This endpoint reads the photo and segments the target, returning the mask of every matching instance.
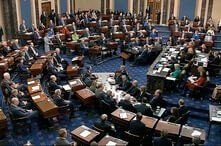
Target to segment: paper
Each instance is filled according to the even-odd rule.
[[[122,119],[126,119],[127,118],[127,114],[124,112],[125,113],[120,113],[120,118]]]
[[[217,117],[212,117],[212,119],[211,117],[212,121],[221,122],[221,118]]]
[[[63,86],[64,90],[68,91],[72,89],[71,88],[69,85],[65,85]]]
[[[40,98],[40,96],[38,94],[37,96],[33,96],[32,99],[35,100]]]
[[[112,141],[110,141],[105,145],[108,146],[116,146],[118,144]]]
[[[170,70],[170,68],[165,68],[164,67],[163,72],[169,72]]]
[[[166,77],[167,80],[170,80],[175,81],[176,79],[177,78],[170,77]]]
[[[86,130],[84,130],[81,134],[80,132],[80,136],[84,137],[84,138],[91,134],[92,133]]]
[[[39,86],[33,86],[32,89],[34,91],[38,91],[39,90]]]
[[[190,135],[194,137],[195,136],[200,136],[202,133],[200,131],[194,130],[192,134]]]
[[[28,85],[33,84],[36,82],[34,81],[30,81],[29,80]]]
[[[77,84],[77,81],[74,81],[70,82],[70,85],[73,85]]]

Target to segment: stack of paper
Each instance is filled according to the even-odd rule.
[[[34,81],[30,81],[29,80],[28,85],[33,84],[36,82]]]
[[[127,118],[127,114],[124,112],[122,113],[120,113],[120,118],[122,119],[126,119]]]
[[[81,134],[80,132],[80,136],[84,137],[84,138],[91,134],[92,133],[86,130],[84,130]]]
[[[164,67],[163,72],[169,72],[170,70],[170,68],[165,68]]]
[[[39,90],[39,86],[33,86],[32,89],[34,91],[38,91]]]
[[[105,145],[108,146],[116,146],[118,144],[112,141],[110,141]]]
[[[194,137],[195,136],[200,136],[201,134],[201,132],[196,130],[194,130],[192,134],[190,135]]]
[[[32,98],[33,100],[41,98],[40,97],[38,94],[37,96],[33,96]]]
[[[68,91],[72,89],[71,88],[69,85],[65,85],[63,86],[64,90]]]
[[[74,81],[70,82],[70,85],[73,85],[77,84],[77,81]]]

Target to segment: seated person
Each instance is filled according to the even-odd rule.
[[[210,32],[208,32],[205,37],[204,40],[206,42],[213,42],[213,38]]]
[[[85,28],[85,32],[83,36],[89,38],[87,37],[91,36],[91,34],[89,30],[89,28]]]
[[[207,79],[206,76],[206,72],[205,71],[201,71],[200,73],[200,77],[199,77],[195,80],[189,80],[186,85],[186,88],[193,91],[193,90],[197,90],[200,86],[202,86],[206,83]]]
[[[37,111],[22,109],[24,108],[20,107],[19,106],[20,103],[18,98],[12,98],[11,101],[10,107],[9,109],[13,117],[18,118],[24,117],[31,118],[36,118],[38,117],[38,113]]]
[[[126,91],[131,87],[131,84],[129,80],[126,75],[122,75],[121,79],[122,77],[122,82],[117,89],[121,90]]]
[[[150,101],[150,105],[151,103],[152,108],[156,108],[158,106],[162,107],[163,105],[162,91],[159,89],[157,89],[154,93],[153,97]]]
[[[158,137],[155,137],[153,141],[154,146],[172,146],[172,141],[171,140],[167,138],[168,134],[167,131],[162,131],[160,135],[162,136]]]
[[[126,66],[125,65],[121,65],[119,70],[121,74],[121,76],[124,75],[126,75],[130,81],[130,79],[129,74],[126,69]]]
[[[80,42],[80,50],[81,48],[80,52],[84,55],[88,54],[89,49],[88,44],[89,43],[87,43],[82,39]]]
[[[60,33],[64,34],[67,38],[68,37],[70,36],[70,31],[66,28],[68,27],[64,26],[62,27],[64,28],[60,29]]]
[[[92,83],[95,78],[95,77],[92,73],[92,68],[90,65],[88,68],[87,66],[85,70],[83,70],[82,74],[81,72],[82,77],[82,81],[89,87],[90,87]]]
[[[190,110],[185,106],[185,102],[184,99],[180,99],[178,103],[179,105],[178,109],[179,111],[179,115],[182,116],[188,112]]]
[[[55,34],[53,29],[49,29],[48,34],[48,36],[50,39],[54,37]]]
[[[150,107],[146,105],[147,101],[147,98],[145,97],[143,97],[143,99],[141,103],[142,104],[138,104],[134,105],[135,108],[137,112],[139,112],[146,116],[150,116],[151,118],[153,116],[153,112]]]
[[[92,81],[92,84],[90,86],[90,90],[95,93],[95,92],[97,88],[97,81],[93,80],[95,81]]]
[[[12,98],[18,98],[19,102],[19,106],[25,109],[30,109],[31,107],[31,106],[30,102],[28,102],[30,99],[30,97],[23,94],[25,93],[21,92],[20,92],[16,89],[14,89],[11,91],[10,102]]]
[[[171,72],[170,76],[174,78],[179,79],[180,75],[181,77],[181,72],[180,65],[178,64],[174,64],[174,70],[175,71]]]
[[[38,29],[36,28],[34,32],[34,40],[39,41],[41,40],[41,42],[43,38],[42,37],[40,34]]]
[[[196,30],[192,37],[193,40],[200,40],[200,37],[199,32],[200,31]]]
[[[204,53],[208,53],[209,51],[209,50],[204,43],[199,47],[199,50]]]
[[[79,40],[79,36],[76,32],[75,30],[71,36],[73,41],[78,41]]]
[[[56,89],[54,92],[54,96],[53,94],[52,98],[55,104],[59,107],[63,106],[67,106],[68,105],[69,106],[71,111],[70,118],[74,118],[75,117],[74,112],[74,107],[75,107],[73,103],[71,102],[73,101],[68,100],[64,100],[61,96],[61,90],[60,89]]]
[[[221,20],[219,20],[218,24],[217,28],[218,26],[218,31],[220,34],[221,28]]]
[[[20,58],[19,63],[17,66],[20,73],[23,74],[30,75],[31,73],[28,67],[28,65],[27,67],[24,63],[24,61],[25,60],[21,59]]]
[[[213,36],[215,35],[214,29],[213,31],[212,27],[209,27],[208,31],[207,29],[207,34],[211,34],[209,35]]]
[[[55,53],[53,53],[53,58],[55,65],[61,67],[62,67],[65,71],[68,65],[68,62],[62,58],[60,54],[61,52],[62,51],[58,48],[56,48],[55,51]]]
[[[135,98],[139,101],[142,101],[145,96],[147,100],[145,101],[148,102],[150,101],[150,94],[147,94],[146,89],[146,88],[143,84],[140,88],[140,92],[138,96]]]
[[[111,90],[108,90],[104,96],[103,99],[106,103],[108,103],[111,109],[109,110],[114,111],[116,108],[117,103],[116,100],[112,97],[114,97],[114,92],[113,94]]]
[[[127,93],[134,97],[137,97],[139,95],[140,91],[138,87],[138,81],[136,80],[135,79],[132,83],[131,87],[126,91]]]
[[[58,85],[56,81],[57,81],[57,77],[55,75],[51,75],[50,77],[50,81],[48,83],[48,91],[51,92],[53,92],[57,89],[61,89],[63,88],[59,85]],[[50,94],[51,94],[52,93],[50,93]]]
[[[12,49],[8,46],[6,41],[3,41],[2,44],[3,47],[2,48],[0,51],[1,55],[2,54],[5,58],[11,50]]]
[[[113,124],[112,126],[109,122],[108,124],[108,116],[106,114],[102,114],[100,118],[100,122],[98,122],[94,123],[94,126],[104,131],[105,134],[114,134],[115,133],[115,129]]]
[[[34,46],[33,42],[31,42],[28,48],[28,53],[30,56],[31,57],[35,58],[39,57],[39,54],[36,50]]]
[[[53,145],[58,146],[72,146],[73,144],[68,141],[67,138],[67,134],[68,134],[66,129],[64,128],[60,128],[62,129],[59,129],[58,133],[59,135],[56,139],[55,144]]]
[[[147,60],[150,55],[150,53],[152,49],[147,46],[149,45],[144,45],[144,49],[141,53],[135,60],[135,62],[130,66],[142,65],[148,62],[147,61]]]
[[[142,120],[142,114],[138,112],[136,115],[136,120],[131,120],[130,125],[129,131],[132,135],[133,134],[140,136],[141,139],[144,135],[145,137],[146,131],[146,127],[144,123],[140,121]]]
[[[103,84],[99,82],[98,84],[97,82],[97,89],[95,90],[95,94],[98,99],[101,100],[103,99],[105,94],[104,89],[104,85]]]
[[[124,99],[121,99],[119,103],[118,104],[119,107],[122,107],[122,109],[127,110],[132,112],[136,112],[136,110],[133,106],[130,100],[131,98],[132,97],[128,94],[127,93],[124,97]]]
[[[13,50],[17,50],[21,48],[21,46],[19,44],[18,39],[15,39],[12,43],[12,48]]]
[[[170,113],[171,111],[171,114],[168,119],[167,121],[170,122],[177,123],[180,116],[179,115],[179,109],[175,107],[172,107]]]
[[[122,80],[121,73],[120,71],[116,71],[115,73],[114,80],[115,78],[115,83],[119,85],[120,84],[122,84]]]
[[[154,39],[158,37],[157,31],[154,27],[151,32],[149,37],[152,39]]]

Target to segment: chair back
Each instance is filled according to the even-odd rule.
[[[187,123],[190,113],[190,111],[188,111],[180,117],[176,122],[177,123],[183,125],[185,125]]]
[[[128,131],[124,131],[125,139],[125,140],[129,142],[128,146],[129,144],[129,146],[140,145],[142,140],[142,138],[140,136],[133,134]]]

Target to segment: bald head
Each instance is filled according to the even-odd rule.
[[[55,95],[60,96],[61,94],[61,90],[60,89],[56,89],[55,91]]]
[[[19,105],[19,101],[18,98],[15,97],[11,99],[11,104],[18,106]]]
[[[104,121],[106,121],[108,117],[106,114],[102,114],[101,116],[101,120]]]
[[[130,94],[126,94],[124,97],[125,100],[130,101]]]
[[[10,74],[7,72],[6,71],[3,75],[3,78],[7,80],[10,80]]]

